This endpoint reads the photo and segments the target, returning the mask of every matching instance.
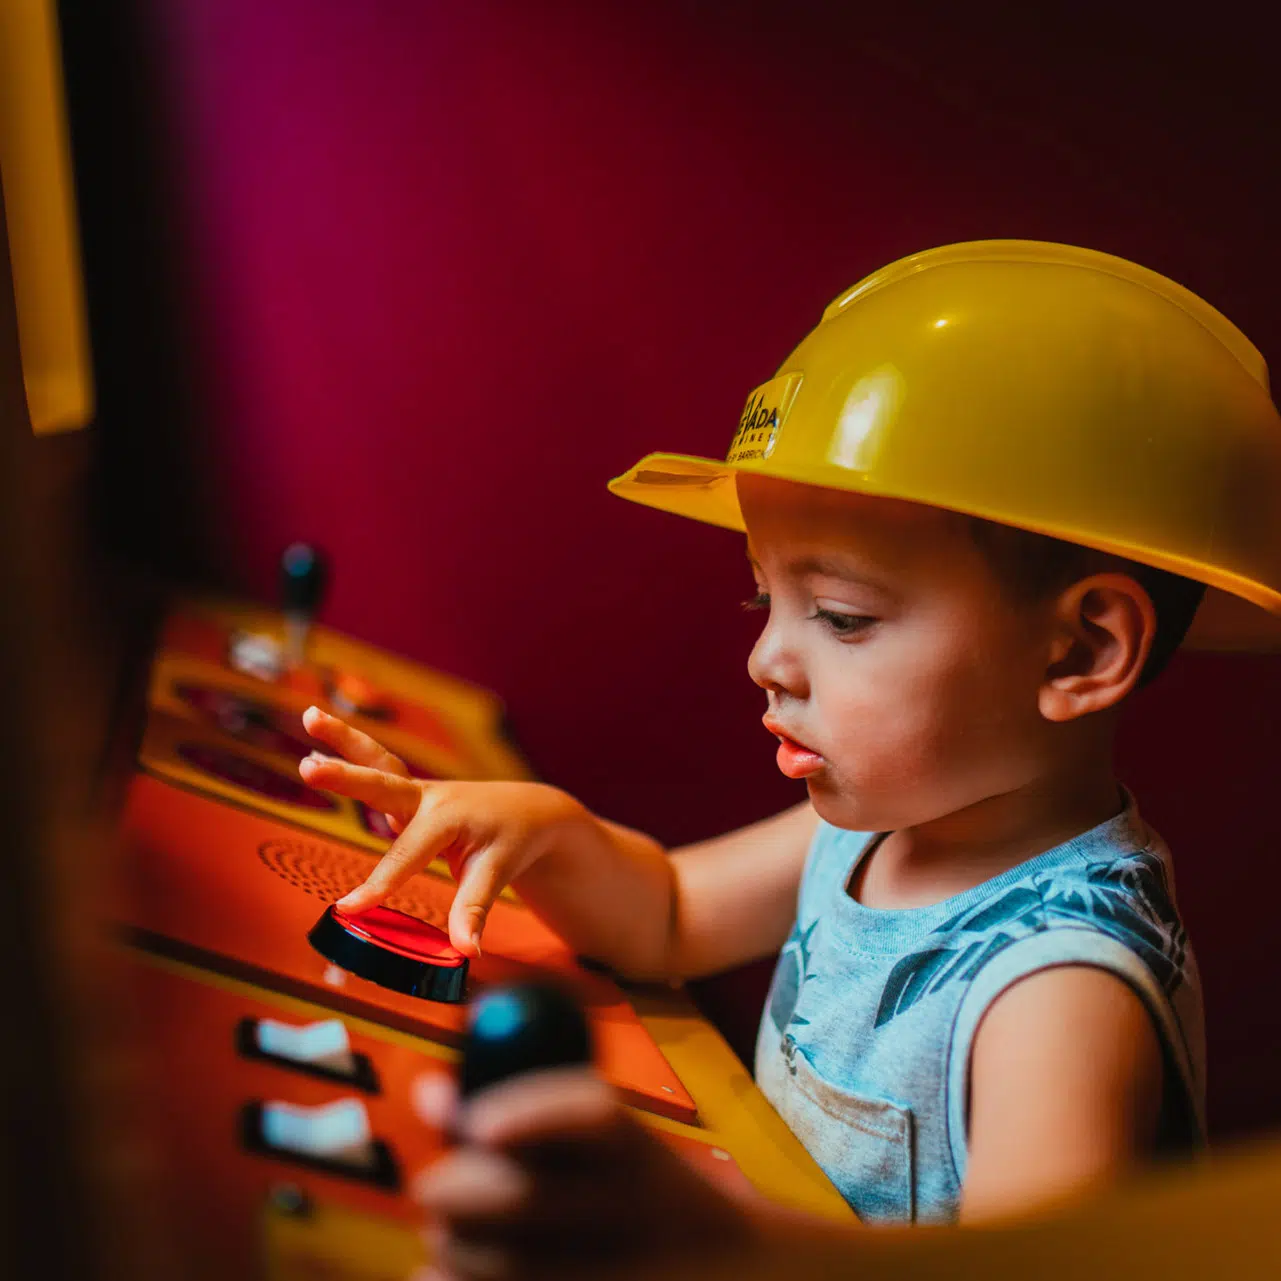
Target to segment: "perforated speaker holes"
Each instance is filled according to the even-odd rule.
[[[377,862],[376,856],[351,849],[301,840],[273,840],[262,843],[258,851],[260,860],[270,870],[296,888],[327,903],[337,901],[364,881]],[[437,901],[439,897],[448,898],[448,892],[433,895],[421,877],[415,877],[386,900],[386,905],[447,931],[447,913]]]

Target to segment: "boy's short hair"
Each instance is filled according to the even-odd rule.
[[[1092,548],[975,517],[965,517],[973,538],[1004,586],[1018,599],[1030,603],[1042,601],[1095,572],[1119,572],[1136,580],[1151,600],[1156,616],[1156,634],[1148,657],[1135,688],[1149,684],[1163,670],[1186,634],[1207,588],[1203,583]]]

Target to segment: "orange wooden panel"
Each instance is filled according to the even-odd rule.
[[[388,1248],[388,1231],[398,1225],[411,1234],[423,1217],[406,1192],[413,1176],[443,1150],[442,1136],[419,1121],[410,1104],[410,1085],[419,1075],[456,1070],[447,1053],[348,1027],[352,1050],[369,1057],[380,1087],[373,1095],[339,1082],[324,1081],[285,1065],[245,1057],[237,1048],[237,1027],[243,1019],[275,1018],[296,1026],[327,1015],[322,1009],[301,1013],[267,991],[222,983],[218,978],[139,957],[122,968],[130,987],[137,1039],[150,1061],[146,1079],[146,1130],[159,1151],[168,1212],[204,1277],[251,1277],[262,1270],[260,1222],[274,1188],[290,1184],[317,1206],[341,1211],[315,1220],[333,1221],[308,1250],[300,1248],[308,1225],[293,1223],[294,1251],[333,1267],[339,1259],[358,1261],[371,1249]],[[401,1176],[401,1190],[393,1191],[247,1150],[239,1140],[238,1117],[246,1102],[279,1101],[311,1107],[347,1097],[358,1097],[368,1109],[373,1134],[388,1145]],[[750,1187],[730,1154],[688,1135],[659,1131],[659,1137],[720,1185],[741,1190]],[[366,1243],[369,1227],[377,1220],[388,1226]]]
[[[404,1180],[442,1150],[441,1138],[414,1117],[408,1103],[409,1082],[422,1073],[451,1071],[450,1064],[404,1047],[351,1033],[352,1048],[373,1060],[383,1091],[376,1096],[237,1053],[235,1029],[241,1018],[279,1018],[295,1024],[303,1021],[262,1001],[252,1001],[139,962],[128,969],[140,1036],[150,1060],[146,1120],[153,1142],[159,1145],[169,1212],[188,1256],[199,1260],[200,1276],[245,1277],[258,1273],[258,1215],[274,1184],[295,1184],[314,1197],[412,1224],[421,1219],[411,1200],[402,1194],[249,1151],[239,1142],[239,1112],[247,1102],[280,1100],[311,1107],[347,1097],[359,1097],[368,1109],[374,1135],[388,1143]]]
[[[266,818],[217,803],[140,774],[132,782],[122,823],[122,879],[125,884],[124,924],[147,946],[447,1044],[457,1044],[463,1027],[464,1007],[421,1000],[387,990],[332,966],[310,947],[305,936],[325,907],[364,879],[376,856],[316,838]],[[469,990],[546,975],[564,981],[587,1010],[594,1031],[602,1074],[620,1089],[627,1102],[679,1120],[694,1120],[694,1103],[615,982],[580,966],[565,945],[527,909],[501,900],[494,907],[485,933],[486,955],[472,963]],[[454,887],[433,876],[418,875],[389,900],[390,905],[444,928]]]

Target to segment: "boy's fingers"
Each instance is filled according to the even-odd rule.
[[[337,906],[346,912],[361,912],[373,908],[435,858],[440,851],[452,841],[454,833],[432,810],[430,806],[422,805],[388,851],[374,868],[364,883],[338,901]]]
[[[411,1086],[411,1104],[417,1116],[432,1129],[445,1132],[452,1129],[458,1101],[458,1088],[450,1076],[443,1073],[424,1073],[415,1079]]]
[[[313,755],[303,759],[299,765],[299,774],[309,786],[342,794],[364,802],[381,811],[403,824],[408,823],[419,808],[422,797],[421,785],[412,780],[369,767],[359,766],[331,758]]]
[[[312,705],[303,713],[302,722],[309,735],[333,749],[341,756],[353,763],[408,778],[409,771],[405,763],[370,736],[354,728],[339,718]]]
[[[413,1188],[414,1199],[431,1213],[456,1221],[475,1221],[486,1222],[507,1217],[518,1212],[531,1195],[530,1178],[513,1160],[503,1155],[473,1147],[455,1149],[439,1158],[416,1178]]]
[[[616,1131],[625,1118],[611,1088],[587,1066],[542,1069],[499,1083],[478,1094],[462,1109],[461,1126],[465,1135],[475,1143],[498,1148],[513,1147],[546,1139],[562,1140],[606,1136]]]
[[[481,938],[490,908],[501,892],[508,879],[505,872],[508,861],[500,849],[492,847],[465,859],[459,868],[457,858],[450,865],[459,883],[449,914],[449,933],[452,944],[470,956],[481,956]]]

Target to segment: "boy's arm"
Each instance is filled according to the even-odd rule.
[[[514,884],[524,900],[580,953],[605,961],[629,978],[688,978],[716,972],[776,951],[785,940],[795,916],[797,891],[806,854],[818,819],[806,801],[782,813],[716,838],[669,851],[642,833],[590,816],[591,825],[535,863]],[[460,899],[471,892],[465,872],[458,891]]]
[[[1150,1016],[1140,999],[1121,979],[1102,969],[1065,965],[1039,972],[1013,985],[994,1002],[978,1028],[971,1053],[968,1166],[962,1195],[961,1222],[973,1223],[1040,1208],[1136,1169],[1153,1147],[1162,1105],[1163,1055]]]
[[[695,977],[718,972],[781,949],[796,917],[797,896],[805,859],[819,819],[807,800],[786,811],[723,836],[672,851],[670,857],[674,878],[670,961],[678,977]]]

